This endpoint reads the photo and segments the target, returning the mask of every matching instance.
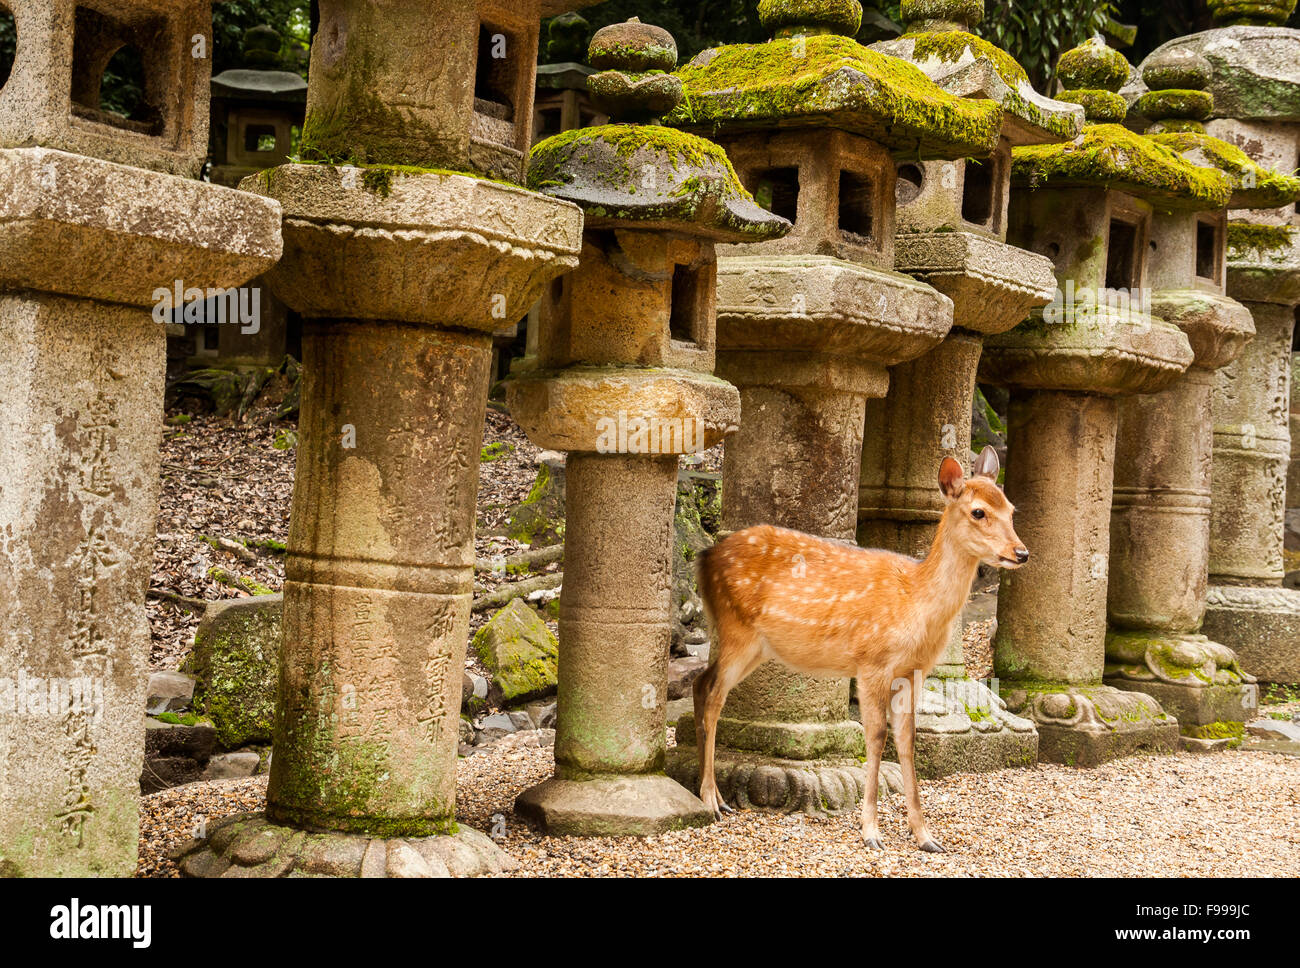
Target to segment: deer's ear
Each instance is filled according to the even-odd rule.
[[[976,460],[973,467],[972,476],[983,477],[996,482],[1000,468],[1000,461],[996,450],[991,446],[986,445]]]
[[[950,500],[957,498],[963,491],[965,482],[962,467],[957,460],[951,457],[946,457],[942,463],[939,472],[939,485],[944,496]]]

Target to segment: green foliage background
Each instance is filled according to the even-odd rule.
[[[1166,40],[1213,26],[1204,0],[1003,0],[986,0],[986,17],[977,32],[1015,55],[1039,90],[1049,94],[1054,88],[1054,67],[1059,54],[1097,32],[1109,18],[1139,27],[1136,44],[1123,52],[1135,64]],[[582,12],[595,29],[636,16],[670,30],[677,39],[683,63],[701,50],[723,43],[754,43],[766,39],[757,17],[757,0],[607,0]],[[265,23],[277,28],[284,39],[282,59],[285,68],[306,74],[308,45],[316,14],[311,0],[231,0],[214,6],[213,74],[241,65],[242,35],[247,29]],[[103,82],[102,106],[130,117],[145,117],[148,112],[140,85],[141,67],[137,52],[126,48],[110,63]],[[0,84],[8,75],[15,52],[14,20],[0,8]],[[878,0],[878,10],[896,23],[900,21],[898,0]],[[1293,15],[1290,26],[1300,27],[1300,16]]]

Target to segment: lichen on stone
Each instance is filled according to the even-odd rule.
[[[1236,146],[1201,132],[1181,132],[1167,131],[1147,136],[1151,140],[1168,148],[1198,165],[1208,165],[1223,171],[1233,183],[1233,194],[1229,202],[1233,207],[1254,208],[1273,208],[1293,203],[1300,198],[1300,177],[1283,174],[1260,166],[1241,149]]]
[[[1091,186],[1105,187],[1174,207],[1208,210],[1226,207],[1234,188],[1230,178],[1218,169],[1193,164],[1168,147],[1116,124],[1095,124],[1086,126],[1082,135],[1073,141],[1059,144],[1025,146],[1013,148],[1012,180],[1014,185],[1031,188]]]
[[[904,151],[918,157],[945,158],[987,155],[996,147],[1002,124],[1002,108],[991,100],[958,97],[939,88],[915,64],[866,48],[846,36],[823,35],[751,45],[735,45],[711,49],[680,69],[687,101],[667,118],[667,124],[713,132],[762,128],[804,126],[835,127],[868,137],[895,151]]]

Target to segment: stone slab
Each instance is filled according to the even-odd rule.
[[[696,796],[667,776],[655,774],[620,776],[573,780],[554,778],[525,791],[516,801],[516,811],[552,836],[647,836],[690,827],[706,826],[713,821],[712,814]]]
[[[241,182],[243,191],[280,201],[284,209],[285,255],[266,278],[281,300],[304,316],[401,321],[459,327],[491,334],[525,315],[553,277],[576,267],[581,245],[582,215],[577,206],[506,184],[458,174],[319,165],[285,165]]]
[[[1207,597],[1207,608],[1202,630],[1204,634],[1234,650],[1243,666],[1261,682],[1276,683],[1300,683],[1300,592],[1279,587],[1211,585]]]
[[[135,306],[155,306],[159,289],[170,293],[179,279],[185,288],[222,288],[238,286],[273,265],[281,255],[280,208],[276,202],[224,187],[43,148],[0,149],[0,288],[40,290]]]

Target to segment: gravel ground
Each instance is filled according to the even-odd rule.
[[[522,864],[516,876],[1294,876],[1300,868],[1300,759],[1255,752],[1130,757],[1090,771],[1051,766],[921,781],[931,831],[949,848],[944,855],[921,854],[909,841],[902,798],[892,795],[880,813],[887,851],[867,852],[859,842],[858,815],[825,820],[751,812],[734,813],[712,827],[647,838],[557,838],[541,836],[515,816],[510,805],[521,790],[550,776],[554,765],[551,749],[494,748],[459,762],[457,819],[485,832],[505,828],[500,844]],[[164,852],[190,838],[197,813],[211,818],[262,807],[265,777],[247,780],[192,784],[143,798],[140,876],[177,876]]]

